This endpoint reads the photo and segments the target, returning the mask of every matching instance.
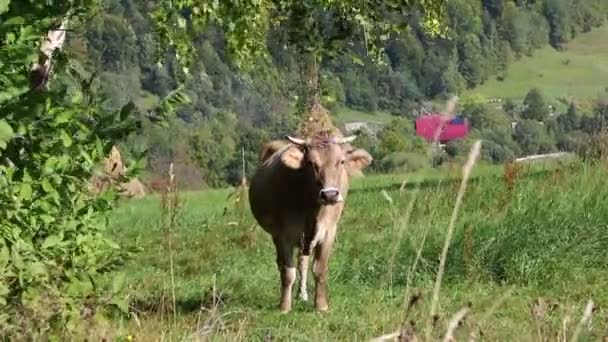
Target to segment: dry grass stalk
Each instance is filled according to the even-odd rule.
[[[399,337],[401,334],[401,332],[393,332],[395,333],[386,334],[370,340],[370,342],[377,342],[392,341],[396,341]]]
[[[468,314],[470,310],[467,306],[456,313],[449,322],[447,330],[445,336],[443,340],[445,342],[455,342],[454,333],[458,327]]]
[[[171,163],[169,168],[168,177],[168,183],[166,189],[161,198],[162,212],[162,230],[164,234],[164,240],[166,243],[164,253],[168,253],[169,257],[172,307],[173,323],[173,327],[177,327],[177,313],[175,289],[174,255],[173,246],[173,235],[172,233],[175,226],[179,207],[179,200],[177,183],[175,177],[173,163]],[[163,289],[165,289],[165,283],[163,280]]]
[[[587,324],[591,319],[594,309],[594,303],[592,299],[590,299],[587,304],[584,311],[580,321],[579,322],[576,327],[571,340],[572,342],[576,342],[583,328],[583,326]]]
[[[520,177],[523,170],[521,164],[517,163],[513,161],[509,161],[504,164],[503,182],[504,182],[508,190],[511,191],[514,187],[518,178]]]
[[[406,289],[405,293],[404,302],[408,300],[411,289],[411,285],[413,276],[417,268],[421,255],[424,246],[428,235],[428,229],[423,236],[422,240],[419,247],[417,251],[416,257],[409,270],[408,275],[406,282]],[[421,294],[416,295],[417,299],[416,302],[410,299],[406,308],[404,320],[408,318],[410,312],[413,307],[421,298]]]
[[[404,299],[405,312],[403,321],[406,322],[412,310],[422,299],[422,293],[417,293],[411,296],[409,294],[411,290],[411,282],[421,256],[421,253],[423,249],[428,232],[427,230],[424,235],[417,251],[416,257],[408,271],[408,274],[406,282],[406,289]],[[411,326],[403,331],[399,331],[381,336],[371,341],[380,341],[393,340],[397,339],[397,341],[419,341],[413,330],[413,324],[409,324]]]
[[[216,274],[213,275],[212,296],[210,307],[201,306],[196,318],[195,331],[190,335],[188,340],[200,341],[217,340],[239,341],[246,340],[245,333],[247,318],[234,320],[229,320],[228,317],[242,312],[231,311],[222,313],[220,308],[223,304],[221,299],[222,295],[218,293]],[[237,324],[237,329],[229,326],[229,321],[235,321]]]
[[[404,233],[407,229],[409,225],[409,221],[414,207],[416,197],[418,193],[419,188],[418,186],[412,194],[413,197],[409,203],[403,218],[404,221],[400,224],[395,241],[391,255],[388,261],[388,271],[387,273],[390,278],[390,283],[389,285],[392,290],[392,279],[394,262]],[[393,204],[392,199],[383,189],[384,194],[388,198],[390,203]],[[394,222],[400,222],[395,219]]]
[[[469,154],[467,161],[463,167],[463,177],[449,224],[442,253],[441,256],[440,263],[432,298],[430,316],[427,323],[426,340],[430,340],[431,334],[432,319],[436,316],[437,307],[442,279],[444,273],[448,250],[452,237],[455,226],[455,224],[470,175],[479,155],[481,147],[481,141],[477,140],[474,144]]]
[[[542,298],[537,298],[531,307],[531,314],[533,318],[537,325],[537,334],[540,341],[544,341],[547,334],[548,327],[547,326],[547,316],[552,314],[558,306],[558,304],[554,302],[549,302]]]
[[[401,185],[400,188],[400,192],[401,192],[405,191],[407,183],[407,180],[404,180]]]
[[[474,342],[477,338],[477,332],[482,334],[481,328],[485,322],[498,308],[501,305],[506,301],[506,299],[510,297],[514,290],[514,288],[511,288],[506,291],[497,300],[493,302],[489,310],[487,310],[485,314],[477,321],[476,325],[478,329],[470,332],[469,338],[469,342]]]
[[[558,338],[559,341],[563,341],[566,342],[567,340],[567,327],[571,320],[571,318],[569,314],[566,314],[562,322],[561,337]]]
[[[224,209],[223,216],[225,216],[229,210],[230,207],[237,209],[239,217],[239,221],[243,217],[246,206],[249,186],[245,177],[242,177],[239,185],[227,196],[226,200],[230,200]]]
[[[440,117],[440,123],[434,133],[431,145],[430,145],[428,154],[430,159],[433,154],[433,151],[439,147],[439,138],[443,129],[443,123],[444,123],[451,119],[456,109],[459,98],[455,95],[448,99],[443,112]]]

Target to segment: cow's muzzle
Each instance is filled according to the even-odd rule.
[[[320,191],[320,200],[325,204],[335,204],[343,201],[343,198],[341,193],[339,189],[331,187],[327,188],[325,188]]]

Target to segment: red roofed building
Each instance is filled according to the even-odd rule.
[[[450,141],[464,138],[469,134],[470,126],[467,119],[456,117],[450,117],[446,118],[442,115],[438,113],[432,113],[434,114],[425,115],[418,118],[415,122],[416,135],[420,136],[428,141],[433,141],[436,131],[440,127],[444,127],[441,131],[438,139],[441,144],[444,144]]]

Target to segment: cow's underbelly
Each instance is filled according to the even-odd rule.
[[[268,214],[260,220],[260,224],[264,230],[272,235],[280,238],[293,244],[298,243],[308,226],[309,230],[314,228],[316,225],[315,219],[306,219],[301,212],[273,212]]]

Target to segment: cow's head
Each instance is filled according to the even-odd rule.
[[[314,186],[320,202],[325,205],[335,204],[344,201],[344,193],[348,184],[348,175],[349,171],[361,170],[370,164],[373,159],[369,153],[362,149],[354,149],[348,144],[357,138],[353,136],[343,138],[326,135],[321,135],[311,139],[304,140],[289,136],[285,137],[292,143],[281,156],[281,162],[288,168],[305,171],[314,178]]]

